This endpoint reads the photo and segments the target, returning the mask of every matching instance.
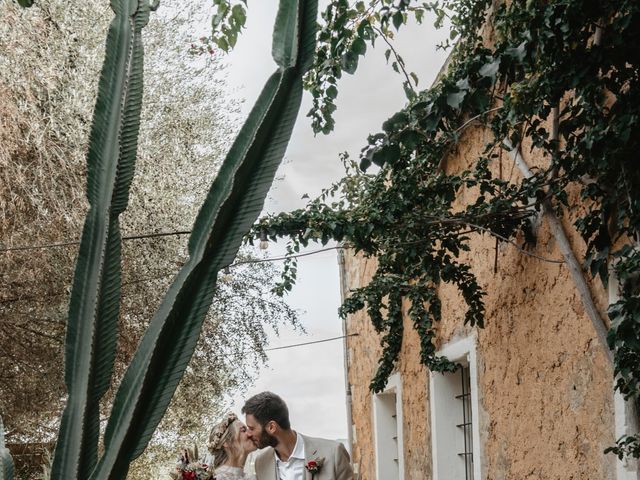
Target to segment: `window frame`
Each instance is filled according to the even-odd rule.
[[[380,453],[384,450],[381,445],[380,438],[381,431],[380,420],[382,413],[382,396],[391,394],[395,395],[396,428],[398,476],[398,480],[404,480],[404,453],[403,430],[402,391],[402,380],[399,373],[395,373],[390,376],[384,391],[377,394],[372,395],[373,409],[372,407],[373,424],[376,478],[380,479],[382,466]]]
[[[471,411],[472,415],[471,422],[472,433],[473,471],[473,480],[479,480],[483,478],[481,474],[482,470],[481,460],[482,454],[480,438],[479,417],[480,413],[479,406],[478,379],[478,372],[475,335],[447,343],[436,354],[446,357],[453,362],[459,362],[466,365],[469,370]],[[444,375],[437,372],[429,372],[429,390],[428,395],[430,407],[431,419],[430,418],[433,476],[433,480],[449,480],[440,475],[438,461],[438,429],[436,419],[439,407],[431,392],[436,392],[436,375]],[[459,381],[460,370],[458,370],[451,375],[456,375],[456,381]],[[458,447],[453,447],[457,453]]]

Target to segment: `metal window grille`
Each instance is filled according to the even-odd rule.
[[[462,431],[463,437],[464,451],[458,453],[464,462],[465,468],[465,480],[473,480],[473,453],[472,430],[471,388],[470,387],[470,373],[468,367],[461,367],[460,372],[462,387],[462,393],[454,398],[460,400],[462,411],[462,423],[455,425]]]
[[[398,436],[397,417],[397,413],[393,413],[392,416],[394,422],[393,422],[395,426],[393,438],[394,444],[395,446],[394,457],[393,459],[397,466],[399,463],[399,459]],[[396,396],[394,395],[393,394],[394,406],[396,401]]]

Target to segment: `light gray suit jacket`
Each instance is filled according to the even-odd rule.
[[[335,441],[317,438],[311,438],[300,434],[304,444],[305,456],[305,466],[310,460],[324,459],[323,464],[319,471],[313,476],[313,480],[353,480],[353,472],[349,455],[344,446],[340,443]],[[257,480],[277,480],[276,473],[276,466],[274,449],[270,447],[260,453],[256,459],[255,465]],[[310,472],[305,469],[305,480],[312,480],[312,476]]]

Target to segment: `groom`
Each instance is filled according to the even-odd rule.
[[[246,415],[247,435],[259,449],[267,448],[259,454],[255,462],[257,480],[353,480],[353,475],[349,454],[341,443],[329,440],[304,436],[291,429],[288,410],[284,401],[276,394],[269,392],[262,392],[248,399],[241,411]]]

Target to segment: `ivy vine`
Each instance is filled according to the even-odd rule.
[[[640,171],[634,162],[640,147],[640,3],[634,0],[514,0],[506,3],[487,0],[382,0],[360,1],[332,0],[324,12],[315,62],[304,83],[314,98],[310,115],[315,132],[331,133],[340,77],[357,71],[359,59],[376,42],[384,42],[391,67],[400,74],[408,105],[385,121],[380,132],[369,136],[357,162],[345,155],[346,176],[302,209],[262,218],[247,240],[266,235],[273,239],[288,238],[288,250],[292,255],[310,242],[338,241],[360,253],[377,259],[377,268],[369,285],[353,290],[340,309],[343,316],[364,309],[382,338],[383,353],[370,387],[374,391],[382,391],[399,355],[402,338],[402,300],[409,301],[409,315],[421,339],[421,361],[433,371],[453,371],[457,365],[436,355],[434,325],[441,317],[441,304],[437,293],[439,283],[455,284],[468,307],[464,322],[482,328],[484,319],[483,293],[469,264],[458,255],[468,250],[471,233],[490,234],[532,256],[527,247],[534,239],[530,220],[546,206],[551,205],[560,216],[569,205],[569,192],[578,192],[584,211],[578,212],[573,225],[587,244],[584,269],[606,285],[612,270],[621,286],[620,299],[609,306],[608,347],[614,352],[615,389],[640,408],[640,248]],[[453,49],[446,73],[429,90],[417,91],[418,76],[408,71],[400,54],[393,47],[393,35],[411,18],[419,22],[434,17],[436,27],[449,26],[450,38],[439,47]],[[506,149],[520,149],[525,138],[549,160],[547,167],[518,182],[508,181],[491,173],[491,164],[500,160]],[[489,140],[469,171],[452,174],[445,173],[444,162],[470,124],[485,127]],[[620,456],[640,457],[640,433],[624,436],[608,451]],[[285,266],[280,292],[291,290],[297,271],[294,257]],[[463,191],[477,195],[462,208],[455,202]]]
[[[452,27],[452,40],[459,34],[446,74],[430,89],[418,92],[400,57],[394,50],[394,69],[403,74],[409,104],[383,124],[381,132],[369,136],[357,163],[345,157],[348,175],[302,209],[261,219],[252,236],[265,232],[273,239],[287,237],[291,254],[312,241],[338,241],[377,260],[377,268],[369,285],[353,290],[340,309],[342,316],[365,309],[382,338],[383,353],[370,389],[382,391],[399,355],[402,336],[401,299],[409,300],[409,314],[421,339],[421,361],[433,371],[454,370],[456,365],[436,355],[433,326],[442,316],[436,287],[443,282],[456,285],[468,307],[465,322],[482,328],[484,315],[483,295],[469,264],[459,259],[459,252],[468,250],[471,232],[491,234],[524,250],[533,239],[530,220],[549,202],[560,216],[569,205],[569,191],[578,190],[586,211],[578,213],[573,225],[587,244],[583,267],[606,285],[612,269],[621,287],[620,299],[609,306],[608,347],[613,351],[616,389],[639,408],[640,388],[640,250],[637,246],[640,223],[640,171],[634,162],[640,147],[638,133],[640,110],[640,4],[634,1],[562,0],[543,2],[516,0],[506,3],[464,0],[425,3],[380,1],[348,3],[336,0],[325,10],[316,63],[306,82],[315,100],[310,115],[316,132],[332,131],[338,80],[343,72],[355,73],[359,56],[378,39],[388,40],[413,14],[421,22],[427,12],[435,13],[437,27],[446,19]],[[547,167],[516,183],[491,175],[490,165],[501,157],[507,146],[521,146],[525,137],[550,160]],[[483,125],[491,134],[484,150],[467,172],[446,175],[443,163],[467,126],[471,125]],[[640,458],[640,434],[624,436],[606,452]],[[462,190],[473,188],[478,195],[462,209],[453,206]],[[281,290],[290,289],[296,274],[294,259],[285,268]],[[558,125],[555,132],[547,127],[550,117]],[[376,173],[366,173],[373,163],[378,167]]]

